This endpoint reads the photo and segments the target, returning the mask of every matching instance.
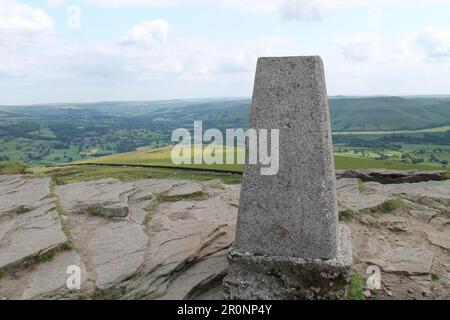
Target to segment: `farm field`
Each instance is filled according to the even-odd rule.
[[[116,154],[110,156],[100,157],[78,162],[83,163],[110,165],[127,165],[170,166],[177,167],[171,160],[171,148],[163,148],[155,150],[132,152],[130,153]],[[370,159],[349,155],[335,154],[335,161],[336,169],[367,169],[372,168],[381,169],[404,170],[433,170],[440,169],[440,166],[429,164],[420,164],[406,163],[398,161],[394,161]],[[203,164],[196,164],[186,165],[185,163],[184,167],[201,168],[219,170],[224,170],[241,171],[243,167],[242,165],[215,164],[211,165]],[[234,152],[234,157],[238,154],[243,154],[243,148],[235,148],[229,147],[224,149],[224,160],[226,152]],[[193,150],[192,155],[199,150],[197,146],[197,151]]]
[[[340,132],[342,131],[337,132],[333,132],[333,135],[376,135],[397,134],[401,134],[422,133],[434,133],[445,132],[450,131],[450,126],[443,126],[441,127],[432,128],[426,129],[417,130],[391,131],[356,131]]]

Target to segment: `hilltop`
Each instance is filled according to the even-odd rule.
[[[221,180],[219,175],[208,175],[145,170],[135,171],[124,168],[108,172],[91,171],[81,175],[77,168],[64,168],[37,175],[0,175],[0,299],[221,299],[221,283],[228,270],[226,255],[234,238],[240,191],[239,185]],[[449,180],[443,180],[442,173],[359,171],[361,172],[339,172],[337,182],[340,217],[352,230],[355,271],[348,299],[448,299],[450,282],[449,256],[450,244]],[[367,266],[376,264],[382,268],[382,290],[364,290]],[[79,266],[81,275],[80,290],[66,290],[67,266]]]

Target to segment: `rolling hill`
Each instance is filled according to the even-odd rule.
[[[178,166],[173,164],[171,160],[171,148],[161,148],[161,149],[124,153],[101,157],[75,163],[78,164],[120,165],[141,166],[164,166],[177,168]],[[349,156],[335,155],[335,161],[336,169],[350,170],[351,169],[381,169],[404,170],[433,170],[440,169],[435,166],[424,164],[415,164],[369,159],[363,159]],[[221,164],[209,165],[203,164],[193,165],[180,165],[184,167],[206,169],[219,170],[242,171],[243,165],[233,164],[234,165]],[[233,152],[232,148],[224,148],[224,155],[228,152]],[[236,153],[243,153],[243,147],[233,151]]]
[[[391,97],[375,97],[371,98],[330,98],[330,109],[332,121],[332,127],[335,132],[346,131],[383,131],[406,130],[419,130],[429,128],[444,126],[450,124],[450,98],[413,98]]]

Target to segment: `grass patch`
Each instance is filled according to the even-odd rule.
[[[52,249],[38,255],[35,259],[37,263],[41,263],[51,261],[53,260],[56,254],[57,250],[56,249]]]
[[[339,212],[341,220],[349,221],[353,219],[354,215],[354,211],[351,209],[347,207],[344,207],[345,210],[340,212]]]
[[[398,209],[402,209],[407,207],[405,203],[400,199],[393,199],[387,201],[372,209],[371,208],[371,212],[380,212],[385,214],[388,213],[392,212]]]
[[[364,185],[363,181],[362,181],[359,179],[357,179],[358,187],[359,192],[362,194],[369,194],[374,191],[370,188],[365,185]]]
[[[376,296],[380,294],[379,293],[382,291],[379,289],[371,289],[370,291],[372,295]]]
[[[122,181],[132,181],[144,179],[166,179],[189,180],[204,181],[221,179],[225,184],[237,184],[241,182],[241,175],[216,172],[203,172],[176,170],[178,166],[173,164],[171,160],[171,149],[164,149],[116,154],[87,160],[83,163],[101,164],[102,166],[89,165],[77,166],[75,162],[73,166],[49,168],[33,168],[34,173],[46,173],[53,177],[54,181],[59,185],[82,181],[97,180],[110,177],[116,178]],[[365,159],[349,156],[335,155],[335,163],[337,169],[370,169],[374,168],[400,170],[435,170],[436,166],[413,164],[391,161],[386,161],[370,159]],[[206,169],[242,171],[243,165],[235,165],[219,164],[211,165],[201,164],[199,165],[188,165],[192,167]],[[130,165],[160,165],[174,167],[170,169],[130,167]],[[228,148],[223,153],[233,152],[238,153],[244,150]],[[107,166],[112,164],[121,166]]]
[[[112,288],[108,289],[102,290],[97,290],[92,296],[92,300],[119,300],[123,297],[125,293],[123,289],[117,288]]]
[[[159,204],[158,199],[155,203],[144,209],[147,213],[144,219],[144,220],[143,224],[146,225],[151,221],[154,215]]]
[[[171,147],[161,149],[140,151],[125,153],[120,153],[78,162],[81,163],[116,164],[141,165],[157,165],[178,167],[174,165],[171,158]],[[381,160],[360,158],[346,155],[335,155],[335,159],[336,169],[371,169],[376,168],[380,169],[405,170],[410,170],[414,169],[421,170],[436,170],[436,165],[418,164],[406,163],[397,161]],[[235,164],[227,164],[216,164],[212,165],[202,164],[180,165],[182,166],[200,168],[222,170],[230,170],[243,171],[243,165]],[[237,155],[241,155],[246,151],[241,147],[234,147],[224,146],[223,150],[219,151],[224,160],[228,154],[234,153],[235,160]],[[201,151],[205,146],[196,145],[192,147],[191,154],[193,160],[195,154]]]
[[[70,241],[68,241],[56,247],[41,253],[37,256],[35,258],[35,262],[40,263],[48,262],[53,260],[58,252],[69,251],[73,250],[73,246]]]
[[[439,275],[435,273],[431,273],[431,277],[432,281],[438,281],[440,280],[440,276]]]
[[[5,270],[1,268],[0,269],[0,280],[5,277],[6,277],[7,274]]]
[[[51,184],[50,185],[50,190],[53,197],[55,198],[54,205],[59,217],[59,220],[61,225],[61,229],[67,238],[67,239],[71,239],[71,234],[70,230],[64,220],[63,217],[65,213],[64,209],[58,196],[55,191],[56,183],[52,180]]]
[[[63,232],[67,238],[70,238],[71,235],[70,230],[66,224],[60,216],[61,226],[61,228]]]
[[[5,162],[0,162],[0,174],[10,175],[15,174],[23,174],[27,173],[30,166],[26,164],[20,162],[10,161],[3,161]]]
[[[135,181],[145,179],[165,179],[180,180],[207,181],[220,179],[225,184],[237,184],[241,182],[241,176],[236,174],[217,173],[207,172],[181,171],[173,169],[161,169],[149,168],[127,167],[89,166],[71,166],[60,168],[37,168],[33,171],[38,174],[46,174],[51,176],[54,182],[58,185],[63,185],[76,182],[99,180],[106,178],[114,178],[124,182]]]
[[[31,211],[32,209],[29,207],[21,205],[22,206],[17,207],[14,211],[15,213],[19,215],[24,214]]]
[[[59,247],[59,251],[69,251],[73,250],[73,246],[71,242],[69,241],[66,242]]]
[[[353,275],[351,280],[350,283],[348,292],[347,297],[348,300],[364,300],[364,297],[362,279],[358,272],[355,270],[353,270]]]
[[[103,214],[103,209],[96,207],[89,207],[85,209],[85,212],[91,215],[96,216],[102,216]]]

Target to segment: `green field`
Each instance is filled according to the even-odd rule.
[[[161,149],[147,150],[118,154],[102,157],[94,158],[87,160],[77,162],[80,163],[107,164],[145,165],[177,167],[172,161],[171,156],[171,148],[159,148]],[[206,169],[223,170],[242,171],[242,165],[237,164],[219,164],[209,165],[204,163],[202,164],[194,164],[194,158],[197,154],[201,156],[201,147],[193,147],[191,150],[191,164],[184,164],[179,166]],[[224,163],[226,162],[226,153],[234,153],[234,158],[236,159],[238,155],[243,155],[245,150],[241,147],[224,147],[222,152],[218,153],[222,158]]]
[[[200,181],[219,180],[226,184],[236,184],[241,182],[241,174],[234,174],[222,172],[202,172],[186,170],[176,170],[177,166],[173,165],[170,159],[171,150],[165,149],[144,151],[120,154],[79,162],[63,167],[38,167],[26,169],[36,174],[45,174],[51,176],[54,182],[60,185],[70,183],[82,181],[96,180],[106,178],[114,178],[124,181],[131,181],[143,179],[162,179],[195,180]],[[434,166],[365,159],[336,155],[335,160],[336,168],[348,170],[353,169],[371,169],[376,168],[398,170],[431,170],[438,169]],[[242,171],[242,166],[236,165],[231,166],[225,165],[215,165],[209,166],[204,164],[193,167],[209,168],[220,170],[233,170]],[[146,167],[135,167],[126,165],[146,165],[173,166],[173,169],[170,168],[166,169]],[[123,164],[120,166],[108,166],[108,164]],[[22,170],[22,167],[14,166],[14,170],[18,169]],[[101,166],[95,165],[90,165],[87,163],[102,164]],[[242,148],[233,152],[242,152]],[[10,173],[19,173],[16,171],[10,171]],[[81,163],[84,165],[76,165]]]
[[[171,159],[171,149],[167,148],[161,149],[126,153],[96,158],[78,162],[79,163],[103,164],[138,165],[171,166],[176,168]],[[440,168],[434,165],[426,164],[419,164],[405,163],[397,161],[378,160],[372,159],[366,159],[353,156],[339,155],[335,155],[335,161],[336,169],[342,169],[346,170],[353,169],[378,169],[407,170],[435,170]],[[185,164],[184,167],[203,168],[208,169],[242,171],[243,165],[214,164],[212,165],[202,164]],[[235,155],[244,152],[243,148],[234,148],[227,147],[224,153],[233,151]],[[197,148],[192,150],[192,155],[200,150]]]
[[[333,135],[377,135],[398,134],[403,134],[424,133],[439,133],[446,132],[450,131],[450,126],[441,126],[443,127],[438,127],[426,129],[416,130],[393,131],[361,131],[339,132],[333,132]]]

